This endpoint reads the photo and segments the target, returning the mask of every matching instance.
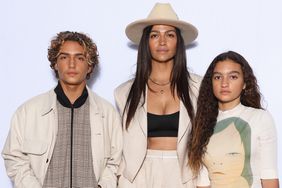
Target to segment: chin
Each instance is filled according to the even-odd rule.
[[[84,82],[83,81],[71,80],[67,80],[62,82],[66,85],[72,86],[70,85],[73,85],[74,86],[83,84]]]

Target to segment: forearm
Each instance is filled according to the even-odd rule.
[[[262,188],[279,188],[279,180],[277,179],[263,179],[261,180],[262,186]]]

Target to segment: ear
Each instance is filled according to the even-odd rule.
[[[87,73],[91,73],[93,71],[94,67],[90,65],[89,64]]]
[[[56,62],[54,65],[54,68],[57,72],[58,70],[58,64]]]
[[[246,88],[246,83],[244,83],[243,90]]]

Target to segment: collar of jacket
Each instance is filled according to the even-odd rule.
[[[47,94],[48,96],[48,100],[45,100],[43,105],[42,106],[41,115],[43,116],[47,114],[48,114],[55,109],[56,109],[57,96],[54,90],[56,88],[52,88]],[[91,111],[95,113],[96,114],[100,112],[102,111],[100,110],[99,109],[99,105],[97,100],[95,100],[95,97],[99,97],[93,92],[92,92],[90,88],[86,85],[86,90],[88,94],[90,106],[91,107]]]
[[[60,103],[62,105],[65,107],[70,108],[78,108],[82,106],[85,102],[87,100],[88,94],[86,87],[84,88],[82,93],[81,96],[80,95],[72,105],[65,93],[59,81],[58,84],[54,90],[57,95],[57,99]]]

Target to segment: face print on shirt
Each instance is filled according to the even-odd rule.
[[[251,185],[253,180],[252,177],[252,173],[250,165],[250,135],[251,137],[250,131],[251,131],[249,126],[246,122],[239,118],[228,118],[217,123],[213,135],[210,139],[205,156],[204,162],[208,169],[212,184],[213,187],[222,188],[239,188],[249,188]]]

